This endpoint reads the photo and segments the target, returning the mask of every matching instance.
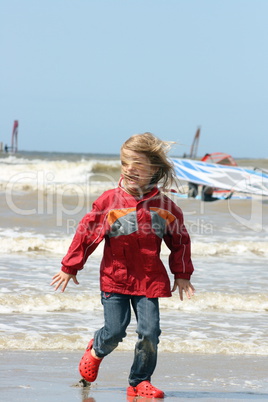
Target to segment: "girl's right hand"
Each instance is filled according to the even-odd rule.
[[[71,278],[77,286],[79,283],[75,275],[68,274],[62,271],[60,271],[55,275],[53,276],[52,281],[50,284],[50,286],[56,285],[54,289],[56,292],[61,285],[62,285],[61,291],[64,292]]]

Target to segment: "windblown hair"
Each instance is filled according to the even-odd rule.
[[[125,150],[130,150],[136,152],[143,153],[150,161],[152,165],[158,168],[152,179],[151,184],[156,184],[161,181],[161,186],[164,192],[171,186],[173,182],[176,182],[175,178],[176,176],[172,162],[169,160],[167,155],[172,146],[175,142],[167,141],[163,141],[156,137],[150,132],[146,132],[143,134],[136,134],[132,136],[122,145],[121,149],[121,153]]]

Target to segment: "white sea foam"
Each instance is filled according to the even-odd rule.
[[[30,233],[21,233],[9,238],[0,235],[1,243],[0,254],[15,253],[21,253],[48,252],[57,255],[65,255],[68,249],[72,239],[72,235],[65,238],[50,238],[43,236],[45,235]],[[226,255],[243,256],[243,257],[252,255],[263,256],[268,256],[268,242],[251,242],[246,245],[241,242],[234,242],[222,244],[223,243],[214,243],[210,244],[201,242],[193,244],[192,251],[193,258],[200,256],[216,256],[218,257]],[[101,255],[103,250],[103,244],[100,244],[94,252],[94,255]],[[169,255],[170,251],[164,245],[161,252],[165,256]]]
[[[99,292],[91,294],[79,293],[67,293],[62,294],[58,293],[48,294],[18,294],[10,293],[8,294],[4,292],[0,297],[0,313],[6,314],[11,313],[29,313],[68,312],[72,311],[85,312],[101,309]],[[204,312],[231,312],[254,312],[259,313],[268,312],[268,296],[265,294],[238,295],[206,292],[197,295],[190,301],[186,299],[182,304],[177,295],[170,298],[164,298],[160,299],[160,308],[166,314],[175,311],[179,311],[195,313]]]
[[[60,239],[50,238],[45,237],[41,234],[36,234],[24,232],[25,233],[18,233],[14,236],[10,237],[4,237],[0,235],[1,243],[0,254],[26,253],[41,252],[47,252],[62,255],[66,254],[68,248],[70,244],[71,238]]]
[[[172,336],[172,332],[165,328],[161,336],[161,341],[159,345],[159,351],[163,351],[175,353],[207,354],[244,355],[268,355],[268,346],[263,335],[257,342],[248,338],[244,339],[238,337],[230,339],[231,338],[219,332],[216,337],[205,336],[204,333],[192,332],[186,334],[180,334],[176,336]],[[68,331],[62,329],[59,331],[38,331],[29,329],[26,331],[16,332],[6,331],[6,336],[0,339],[0,350],[80,350],[84,350],[89,340],[93,333],[93,327],[88,330],[78,327],[70,327]],[[128,334],[122,343],[120,343],[117,349],[123,351],[133,351],[137,337],[134,329],[128,329]]]
[[[59,293],[45,294],[18,294],[10,293],[8,294],[0,295],[0,313],[5,314],[14,313],[18,314],[29,313],[42,314],[52,312],[68,312],[73,311],[86,312],[101,308],[99,296],[94,295],[76,294],[63,294]]]
[[[55,254],[66,254],[72,239],[73,234],[66,236],[63,234],[59,237],[52,233],[50,234],[44,234],[28,231],[23,231],[19,228],[12,228],[0,229],[0,235],[1,243],[0,254],[31,252],[49,252]],[[242,255],[243,257],[255,255],[258,256],[268,256],[268,241],[266,240],[261,241],[245,240],[218,242],[209,242],[204,239],[204,241],[192,241],[192,253],[193,257],[204,256]],[[163,241],[161,252],[163,256],[168,256],[170,251]],[[95,252],[95,255],[101,255],[103,250],[103,244],[101,243]]]
[[[88,160],[82,159],[78,161],[58,160],[29,160],[22,158],[10,157],[5,159],[0,160],[1,165],[0,176],[0,190],[11,191],[42,191],[46,193],[55,193],[60,192],[66,194],[78,194],[96,190],[96,185],[99,186],[103,183],[103,191],[117,184],[118,176],[120,169],[120,160],[102,160],[92,159]]]
[[[160,305],[162,309],[186,311],[194,312],[209,311],[215,312],[217,310],[221,312],[243,311],[254,312],[268,312],[268,294],[240,294],[237,295],[225,293],[210,292],[202,293],[200,292],[193,297],[190,302],[186,299],[182,304],[178,299],[178,297],[164,298],[160,300]]]
[[[194,242],[193,240],[192,247],[192,251],[193,255],[199,256],[232,255],[244,255],[242,256],[254,254],[263,256],[268,254],[268,241],[249,241],[245,242],[243,239],[238,241],[213,242]]]

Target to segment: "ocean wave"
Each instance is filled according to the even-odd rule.
[[[84,160],[76,161],[58,160],[54,161],[15,159],[10,158],[1,163],[0,180],[0,190],[5,191],[42,191],[46,193],[55,193],[64,191],[64,193],[81,192],[85,192],[85,190],[91,183],[98,182],[106,182],[109,186],[116,184],[119,178],[121,166],[119,160]]]
[[[47,294],[33,294],[29,295],[25,294],[2,293],[0,296],[0,313],[5,314],[18,313],[18,314],[59,312],[63,313],[72,311],[77,312],[98,310],[101,309],[99,291],[94,294],[75,294],[69,293],[63,294],[59,293]],[[176,310],[194,313],[208,312],[209,311],[214,312],[218,310],[220,312],[254,312],[259,313],[268,312],[268,296],[264,294],[253,294],[239,295],[209,292],[197,294],[189,301],[180,302],[179,297],[175,295],[170,298],[160,298],[160,310],[173,312]]]
[[[106,161],[104,162],[96,161],[92,164],[91,171],[93,173],[97,174],[102,173],[107,174],[105,173],[112,174],[110,173],[120,174],[121,168],[121,163],[118,159],[118,161]]]
[[[195,340],[190,336],[188,340],[178,337],[171,339],[167,336],[161,336],[161,340],[159,346],[159,351],[174,353],[197,354],[242,355],[259,355],[268,356],[268,348],[266,343],[261,341],[258,343],[249,340],[245,341],[237,339],[232,340],[228,339],[198,339],[195,333]],[[80,334],[74,331],[73,333],[39,333],[32,331],[27,332],[22,332],[8,335],[0,339],[0,350],[63,350],[70,351],[79,350],[83,351],[89,340],[89,334]],[[129,351],[133,352],[137,338],[135,333],[132,333],[121,343],[117,347],[116,351]]]
[[[16,236],[8,237],[4,237],[0,236],[1,242],[0,254],[33,253],[52,253],[58,255],[65,255],[69,247],[72,238],[59,239],[47,238],[41,235],[37,235],[29,233],[21,233],[23,234],[18,233]]]
[[[67,237],[60,238],[50,237],[41,234],[37,234],[29,232],[23,232],[12,230],[0,230],[0,235],[1,243],[0,254],[25,253],[36,253],[40,252],[45,253],[52,253],[56,255],[60,254],[65,255],[72,239],[72,235]],[[238,241],[220,242],[208,242],[196,241],[192,243],[192,254],[193,258],[200,257],[212,256],[216,257],[233,255],[238,256],[249,257],[253,255],[263,257],[268,255],[268,241],[262,241],[236,240]],[[161,252],[164,258],[169,255],[170,251],[166,245],[162,244]],[[101,243],[95,251],[95,255],[101,255],[103,251],[103,243]]]
[[[31,182],[23,181],[4,183],[0,183],[0,192],[5,193],[7,202],[19,196],[23,196],[28,193],[36,193],[37,203],[40,199],[40,195],[44,197],[44,202],[46,202],[45,195],[57,194],[61,197],[70,196],[88,197],[101,195],[104,191],[115,188],[118,184],[118,180],[112,177],[102,176],[102,181],[98,175],[99,177],[91,176],[83,182],[76,182],[72,179],[70,182],[60,183],[51,182],[46,184],[42,179],[41,181],[35,180]],[[55,201],[62,202],[62,198],[61,198]],[[73,202],[77,205],[77,199]]]
[[[214,242],[192,242],[192,256],[214,256],[231,255],[235,255],[252,256],[250,255],[264,256],[268,254],[268,241],[264,241],[232,240],[234,241]]]
[[[160,307],[164,310],[176,310],[194,312],[208,311],[235,312],[268,312],[268,296],[265,294],[240,294],[238,295],[234,294],[210,292],[198,293],[192,298],[190,302],[186,300],[182,304],[176,295],[171,298],[164,298],[160,299]]]
[[[0,296],[0,314],[24,314],[33,313],[41,314],[55,312],[61,312],[61,313],[74,311],[92,311],[96,309],[100,309],[100,300],[99,295],[78,295],[80,294],[73,295],[69,293],[67,294],[56,293],[50,294],[24,294],[2,293]]]
[[[268,295],[250,294],[239,295],[208,292],[199,294],[190,300],[185,300],[182,304],[177,296],[160,299],[161,321],[162,334],[160,340],[159,350],[174,353],[207,354],[268,355],[265,319],[268,309]],[[99,291],[76,293],[51,293],[41,294],[32,290],[28,293],[1,292],[0,297],[0,309],[1,319],[0,330],[2,335],[0,339],[0,350],[83,350],[95,331],[103,325],[103,311],[100,299]],[[137,340],[136,323],[133,318],[127,330],[127,336],[117,348],[121,351],[133,351]]]
[[[257,344],[253,341],[244,342],[240,340],[233,340],[211,339],[207,339],[197,339],[183,340],[177,339],[176,343],[167,339],[162,339],[160,349],[167,352],[187,353],[194,354],[213,354],[236,355],[268,355],[268,348],[266,344]]]
[[[55,184],[43,187],[36,183],[18,183],[9,187],[6,185],[0,183],[0,193],[4,194],[7,203],[10,207],[11,210],[15,209],[19,198],[23,201],[22,196],[32,196],[35,201],[36,209],[40,209],[40,205],[44,205],[50,208],[51,203],[55,201],[53,206],[54,210],[58,205],[61,209],[66,200],[70,201],[75,207],[85,204],[88,199],[93,201],[105,191],[116,188],[119,182],[114,180],[106,181],[92,180],[85,183],[75,183]],[[58,198],[54,199],[50,198],[50,196],[55,196]],[[28,210],[27,205],[22,210]]]

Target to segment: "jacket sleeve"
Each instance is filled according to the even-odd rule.
[[[97,247],[99,243],[103,240],[106,230],[106,215],[105,211],[99,209],[96,203],[93,203],[93,207],[90,213],[84,216],[84,217],[80,222],[78,226],[75,234],[71,244],[66,255],[62,261],[62,266],[61,270],[66,273],[76,275],[78,270],[81,270],[86,262],[88,257]]]
[[[194,270],[191,258],[191,242],[190,237],[184,224],[183,214],[180,208],[176,207],[174,215],[175,215],[175,219],[168,225],[166,235],[164,236],[164,240],[167,246],[171,252],[169,258],[169,266],[171,271],[174,275],[176,279],[180,278],[189,280]]]

